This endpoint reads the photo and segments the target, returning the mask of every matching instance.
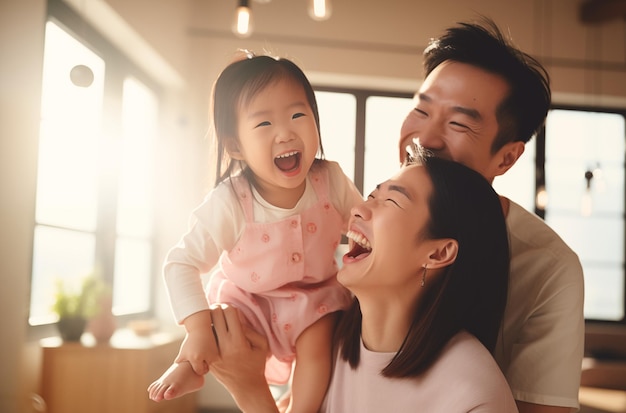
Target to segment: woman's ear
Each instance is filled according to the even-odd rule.
[[[229,156],[233,159],[237,160],[241,160],[245,159],[239,148],[239,146],[238,142],[236,138],[232,137],[233,138],[229,138],[225,139],[224,143],[224,147]]]
[[[458,251],[458,242],[454,239],[441,239],[436,243],[435,247],[429,255],[428,262],[428,268],[442,268],[451,265],[456,259]]]

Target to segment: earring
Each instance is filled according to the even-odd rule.
[[[424,268],[422,276],[421,287],[423,287],[425,286],[425,282],[427,270],[427,265],[426,265],[422,268]]]

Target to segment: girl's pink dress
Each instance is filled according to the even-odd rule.
[[[280,384],[288,381],[295,356],[295,342],[301,332],[324,315],[346,308],[350,300],[350,293],[336,281],[337,268],[334,253],[340,241],[343,224],[342,218],[328,198],[328,178],[327,169],[316,165],[309,174],[318,199],[312,207],[299,214],[272,223],[255,223],[253,215],[253,196],[248,182],[242,177],[233,178],[235,189],[246,218],[246,226],[240,239],[231,251],[222,253],[219,262],[220,268],[211,277],[207,289],[208,303],[228,303],[238,307],[252,327],[267,336],[272,354],[266,366],[266,376],[269,382]]]

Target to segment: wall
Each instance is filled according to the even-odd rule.
[[[418,87],[421,75],[420,54],[430,38],[457,21],[474,18],[479,12],[488,15],[509,30],[518,45],[544,62],[552,74],[555,102],[597,104],[626,108],[626,22],[618,18],[598,26],[582,25],[577,18],[581,0],[439,0],[435,3],[415,0],[334,0],[333,18],[325,22],[314,22],[307,16],[305,0],[273,0],[266,4],[251,2],[256,23],[256,32],[247,40],[236,39],[230,31],[236,0],[67,0],[106,36],[153,76],[163,87],[162,144],[159,213],[159,260],[185,228],[189,211],[198,203],[211,181],[211,169],[206,160],[211,146],[206,139],[208,98],[212,82],[237,48],[266,49],[293,59],[301,65],[316,85],[338,85],[388,89],[412,92]],[[0,412],[30,412],[28,397],[36,388],[38,365],[36,342],[28,338],[27,319],[34,206],[45,0],[5,1],[0,3],[0,194],[0,278],[0,312],[3,316],[1,336],[0,368]],[[227,406],[233,404],[219,386],[211,381],[200,394],[203,407]],[[160,303],[156,312],[165,323],[171,323],[171,317],[159,273],[155,275]]]
[[[36,374],[26,366],[33,365],[27,342],[27,323],[36,173],[36,165],[43,52],[43,24],[45,20],[46,4],[44,0],[0,2],[0,101],[0,285],[0,313],[2,317],[0,336],[0,412],[26,412],[28,389],[32,389],[36,381]]]
[[[437,35],[446,27],[458,21],[476,18],[479,13],[492,17],[501,27],[510,32],[516,44],[546,64],[553,76],[555,92],[564,99],[573,94],[599,94],[623,99],[626,95],[626,59],[624,55],[624,19],[617,18],[598,26],[582,25],[578,16],[581,0],[552,0],[518,1],[470,0],[466,1],[442,0],[425,8],[425,2],[410,0],[371,1],[349,0],[334,1],[333,14],[330,20],[316,23],[307,16],[304,1],[274,0],[266,4],[252,3],[256,29],[252,36],[245,40],[236,39],[230,32],[235,2],[221,1],[191,0],[193,12],[189,22],[188,36],[193,40],[190,51],[196,69],[213,77],[235,48],[240,47],[256,50],[267,48],[295,58],[312,76],[314,82],[319,76],[326,83],[348,78],[361,79],[361,86],[376,88],[391,85],[410,92],[421,75],[420,55],[429,38]],[[590,80],[598,80],[593,86]]]

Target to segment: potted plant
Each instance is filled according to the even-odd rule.
[[[64,341],[79,341],[89,320],[98,314],[100,307],[100,301],[103,296],[108,293],[108,288],[102,279],[94,275],[88,275],[82,279],[80,288],[76,289],[69,288],[66,283],[61,280],[57,280],[56,285],[55,298],[52,310],[58,315],[58,321],[57,326],[60,334]]]

